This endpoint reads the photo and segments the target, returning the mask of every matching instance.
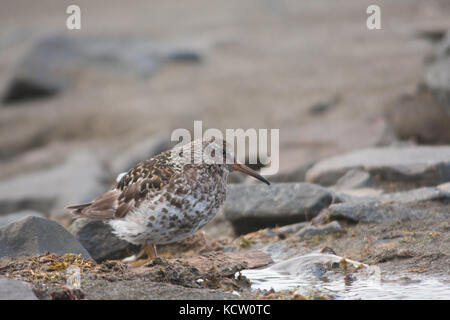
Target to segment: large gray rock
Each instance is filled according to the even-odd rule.
[[[421,219],[423,218],[444,217],[450,213],[450,210],[446,209],[448,201],[450,201],[450,193],[442,188],[425,187],[407,191],[379,194],[370,194],[361,196],[349,195],[342,197],[338,192],[337,197],[342,200],[342,203],[333,204],[328,209],[328,216],[332,219],[342,219],[354,222],[386,222]]]
[[[333,185],[350,170],[360,168],[368,172],[373,176],[382,181],[397,182],[412,182],[419,186],[435,185],[443,182],[450,181],[450,146],[420,146],[416,147],[407,147],[399,148],[391,147],[369,148],[329,158],[319,162],[310,169],[306,175],[306,180],[323,185]]]
[[[28,209],[44,212],[48,212],[55,208],[61,209],[70,204],[76,204],[89,201],[105,191],[106,187],[101,182],[104,174],[99,160],[92,155],[87,153],[78,153],[70,156],[64,163],[50,169],[45,169],[20,175],[10,179],[0,181],[0,214],[18,211]]]
[[[236,233],[240,234],[258,230],[262,228],[287,225],[293,223],[311,220],[318,214],[320,210],[329,206],[332,201],[332,196],[330,192],[319,186],[307,183],[281,183],[268,186],[263,184],[248,184],[230,185],[227,195],[227,199],[224,208],[225,217],[231,222]]]
[[[84,247],[66,230],[60,225],[54,221],[39,217],[29,216],[12,223],[0,229],[0,257],[7,256],[35,256],[48,253],[64,254],[68,253],[81,254],[83,258],[91,259],[90,255]]]
[[[100,262],[112,259],[121,259],[130,256],[138,251],[139,247],[129,243],[116,237],[112,232],[112,228],[107,224],[101,221],[80,218],[75,220],[69,228],[69,230],[84,247],[95,261]]]
[[[28,284],[24,282],[17,280],[6,278],[0,278],[0,300],[37,300],[37,298]]]
[[[102,71],[126,72],[144,77],[151,75],[162,65],[169,62],[198,62],[201,58],[197,52],[187,49],[182,49],[166,46],[144,39],[125,37],[78,37],[63,35],[51,35],[39,40],[31,49],[18,67],[15,77],[10,84],[3,98],[4,103],[9,103],[29,99],[54,95],[72,86],[83,69]]]

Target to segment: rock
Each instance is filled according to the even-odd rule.
[[[434,44],[439,42],[443,40],[446,34],[446,29],[442,27],[434,27],[430,28],[425,28],[421,30],[418,31],[416,35],[419,38],[421,38],[429,41]]]
[[[324,185],[333,185],[344,175],[352,169],[361,168],[371,174],[377,181],[394,182],[409,182],[419,186],[435,185],[443,182],[450,181],[450,146],[419,146],[417,147],[409,147],[399,148],[389,147],[369,148],[329,158],[319,162],[312,167],[306,174],[306,180],[312,182]]]
[[[385,192],[381,189],[365,188],[360,188],[356,189],[348,189],[336,191],[334,195],[335,199],[334,203],[348,202],[353,201],[357,201],[363,199],[374,199],[379,196],[383,194]]]
[[[440,188],[426,187],[407,191],[378,194],[369,192],[360,196],[351,195],[347,194],[347,197],[340,197],[343,203],[332,204],[325,212],[327,218],[332,219],[343,219],[355,222],[385,222],[394,221],[413,220],[438,216],[444,216],[446,211],[448,214],[447,204],[450,199],[450,192]]]
[[[39,217],[29,216],[17,221],[16,221],[0,229],[0,257],[7,256],[34,256],[44,254],[48,252],[52,253],[63,254],[70,253],[77,254],[81,254],[83,258],[90,259],[90,255],[82,245],[67,231],[64,228],[54,221]]]
[[[432,218],[438,216],[445,216],[445,213],[442,213],[424,209],[415,209],[405,206],[393,204],[364,202],[360,203],[344,203],[332,205],[328,208],[328,215],[331,220],[345,220],[353,222],[376,223],[391,222]]]
[[[0,227],[2,227],[27,216],[33,216],[42,217],[44,216],[40,213],[35,211],[29,210],[25,210],[17,212],[16,212],[3,215],[0,215]]]
[[[329,206],[332,201],[332,196],[330,192],[319,186],[307,183],[281,183],[268,186],[261,184],[246,184],[230,185],[228,190],[227,197],[224,208],[225,217],[231,222],[236,233],[241,234],[258,230],[262,228],[273,227],[276,225],[281,226],[298,222],[308,221],[318,214],[321,209]]]
[[[94,156],[87,153],[78,153],[73,155],[60,165],[52,168],[32,172],[17,176],[8,180],[0,180],[0,214],[18,211],[28,209],[43,212],[48,212],[56,208],[60,209],[57,213],[65,213],[61,209],[70,204],[77,204],[86,202],[91,200],[105,191],[105,187],[101,182],[104,173],[99,161]]]
[[[443,191],[450,193],[450,182],[442,184],[441,184],[437,186],[437,188]]]
[[[0,278],[0,300],[37,300],[37,298],[30,287],[27,283],[22,281],[6,278]]]
[[[420,144],[450,144],[450,114],[447,113],[443,104],[438,102],[428,88],[419,88],[414,94],[401,96],[393,102],[388,104],[384,113],[387,121],[391,126],[396,135],[403,140],[413,141]]]
[[[88,252],[93,259],[97,262],[101,262],[105,260],[122,259],[131,256],[139,250],[139,246],[133,245],[127,241],[121,240],[114,235],[110,226],[102,221],[79,218],[74,221],[69,228],[69,230]]]
[[[368,187],[374,186],[375,182],[370,175],[370,174],[363,170],[357,169],[352,169],[345,174],[336,182],[335,187],[339,189],[352,189]]]
[[[429,187],[423,187],[425,188],[420,188],[402,192],[386,193],[379,196],[378,201],[384,203],[417,203],[427,201],[440,201],[450,199],[450,192],[443,190],[439,188]]]
[[[364,202],[393,203],[399,203],[403,204],[410,203],[418,203],[426,201],[440,201],[450,199],[450,192],[438,187],[425,187],[401,192],[383,193],[383,191],[378,189],[365,189],[347,190],[339,192],[335,195],[342,201],[339,202]]]
[[[171,62],[197,62],[201,60],[200,54],[193,50],[172,48],[143,39],[124,37],[76,37],[64,35],[51,35],[39,40],[31,49],[22,61],[14,78],[2,99],[5,104],[30,99],[55,95],[70,87],[75,83],[80,72],[84,69],[101,71],[108,70],[122,73],[126,71],[147,77],[155,72],[161,65]]]
[[[320,236],[335,233],[342,232],[342,228],[340,224],[336,221],[334,221],[322,226],[318,226],[310,225],[304,227],[299,231],[296,234],[297,237],[304,238],[310,238],[314,236]]]
[[[287,234],[294,233],[298,231],[309,224],[308,222],[299,222],[301,223],[297,223],[283,226],[283,227],[278,228],[277,232],[280,234]]]

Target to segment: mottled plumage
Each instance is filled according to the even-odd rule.
[[[127,172],[112,189],[94,200],[90,203],[69,207],[76,216],[105,220],[111,225],[115,234],[120,238],[135,244],[151,245],[171,243],[192,235],[212,219],[226,199],[226,180],[230,170],[238,170],[254,176],[268,183],[265,179],[245,166],[236,164],[234,160],[231,164],[222,163],[214,159],[200,163],[194,163],[195,159],[203,158],[205,154],[214,157],[218,151],[223,155],[223,160],[227,157],[235,158],[226,147],[226,143],[220,140],[211,139],[207,141],[197,140],[184,146],[164,152],[148,160],[143,161]],[[190,150],[191,154],[190,161],[186,162],[182,157]]]

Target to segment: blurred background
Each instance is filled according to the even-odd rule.
[[[205,128],[280,128],[280,174],[273,181],[304,180],[304,171],[317,161],[330,156],[365,147],[398,144],[450,144],[450,107],[447,99],[450,88],[450,63],[448,59],[450,44],[445,35],[450,26],[450,2],[445,0],[347,1],[320,0],[196,1],[171,2],[167,1],[50,1],[0,0],[0,215],[30,209],[58,219],[66,216],[63,206],[89,200],[108,189],[116,175],[143,159],[170,147],[170,132],[176,128],[193,129],[193,120],[202,120]],[[68,30],[66,9],[71,3],[81,7],[81,30]],[[367,30],[367,6],[377,4],[381,9],[381,30]]]

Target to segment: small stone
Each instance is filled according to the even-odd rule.
[[[335,187],[339,189],[353,189],[360,188],[371,187],[375,185],[375,181],[374,181],[369,173],[363,170],[357,169],[352,169],[347,172],[336,182]]]
[[[301,223],[297,223],[284,226],[277,229],[277,233],[280,234],[287,234],[294,233],[298,231],[309,224],[308,222],[299,222]]]
[[[342,232],[342,228],[340,224],[336,221],[334,221],[322,226],[318,226],[310,225],[306,226],[296,233],[296,237],[297,236],[301,238],[310,238],[314,236],[319,236],[336,233],[341,232]]]

